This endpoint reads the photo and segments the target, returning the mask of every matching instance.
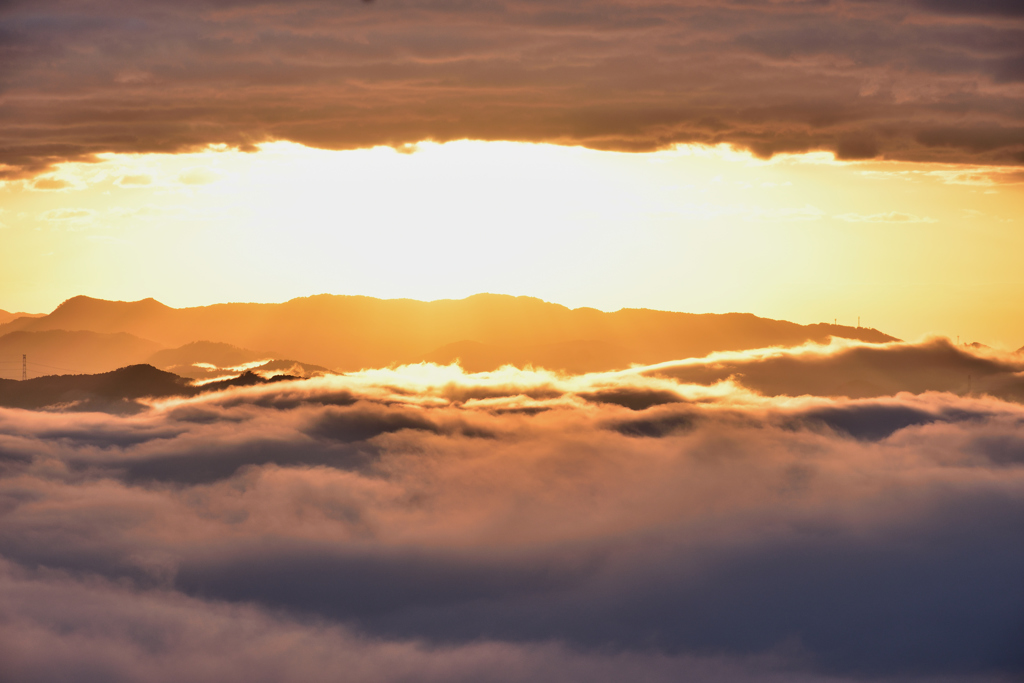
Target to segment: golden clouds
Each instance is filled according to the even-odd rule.
[[[272,662],[276,679],[298,676],[319,647],[334,667],[367,667],[366,681],[405,680],[401,656],[450,676],[486,680],[595,680],[590,672],[608,666],[611,678],[642,670],[659,680],[716,670],[730,680],[868,680],[913,670],[918,681],[959,672],[967,679],[1016,675],[1020,666],[1014,645],[1024,598],[1017,579],[1024,566],[1018,543],[1024,494],[1021,404],[945,393],[850,399],[764,397],[727,381],[705,387],[634,371],[574,377],[512,368],[469,376],[456,367],[421,365],[221,391],[187,399],[162,399],[134,416],[0,409],[0,554],[0,592],[11,597],[0,627],[22,644],[8,655],[24,674],[47,677],[51,651],[64,668],[100,662],[109,680],[248,679],[249,662]],[[788,357],[811,363],[859,350],[853,347],[750,354],[748,360]],[[194,636],[205,633],[219,642],[216,668]],[[978,362],[1009,363],[1009,356],[965,354]],[[921,348],[892,346],[876,350],[894,357]],[[145,649],[137,636],[142,623],[156,643]]]

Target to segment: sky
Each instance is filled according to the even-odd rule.
[[[484,292],[532,296],[571,307],[748,313],[798,322],[873,326],[902,340],[877,345],[852,340],[744,350],[581,376],[509,365],[489,373],[424,363],[264,382],[252,374],[202,394],[152,367],[0,383],[0,681],[418,682],[1009,683],[1024,673],[1024,354],[1024,97],[1024,2],[1010,0],[0,0],[0,310],[46,313],[75,295],[192,307],[230,301],[276,302],[321,293],[439,300]],[[188,343],[181,354],[246,351]],[[322,342],[307,325],[272,330]],[[5,338],[21,345],[46,336],[28,329]],[[138,398],[162,383],[182,395]],[[99,323],[123,324],[116,310]]]
[[[1024,14],[1018,2],[870,1],[803,2],[551,2],[509,1],[238,2],[231,0],[131,3],[115,0],[14,2],[0,6],[0,245],[0,309],[46,312],[76,294],[123,300],[153,297],[175,307],[231,301],[274,301],[323,292],[423,299],[456,298],[483,291],[529,295],[574,307],[641,307],[694,312],[740,311],[801,322],[861,323],[910,340],[932,332],[1013,349],[1024,343],[1024,279],[1015,263],[1024,215]]]
[[[807,324],[826,321],[871,326],[904,339],[937,333],[1012,349],[1024,345],[1024,280],[1018,258],[1024,249],[1024,185],[1012,184],[1016,169],[878,161],[838,162],[830,152],[778,156],[769,162],[727,147],[690,146],[657,152],[628,153],[539,144],[467,141],[419,144],[411,149],[317,150],[287,142],[265,143],[254,153],[226,150],[170,155],[108,155],[94,163],[70,162],[31,180],[10,181],[2,191],[6,266],[0,280],[7,310],[50,311],[72,293],[125,301],[152,297],[177,307],[232,301],[276,301],[323,292],[430,300],[490,292],[533,296],[567,305],[613,310],[635,307],[702,312],[740,311]]]

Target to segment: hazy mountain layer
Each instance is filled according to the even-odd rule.
[[[0,337],[0,377],[20,378],[22,354],[28,355],[30,377],[51,374],[76,373],[99,373],[142,362],[151,356],[162,345],[126,332],[98,332],[79,329],[72,331],[60,329],[45,329],[37,331],[22,330],[11,332]]]
[[[174,349],[164,349],[150,356],[148,363],[161,369],[193,380],[206,380],[236,375],[241,372],[248,370],[264,378],[280,375],[286,375],[306,378],[331,372],[327,368],[294,360],[275,358],[273,353],[262,353],[218,342],[199,341]]]
[[[797,345],[810,341],[826,342],[830,335],[879,343],[894,339],[873,329],[821,324],[805,325],[756,317],[750,314],[694,314],[635,309],[607,313],[588,308],[572,309],[528,297],[482,294],[463,299],[423,302],[404,299],[385,300],[356,296],[319,295],[277,304],[232,303],[176,310],[151,299],[134,302],[116,302],[80,297],[67,300],[52,313],[39,319],[18,319],[0,327],[0,335],[14,331],[87,330],[103,333],[125,332],[172,348],[203,340],[249,349],[271,349],[276,357],[297,358],[341,371],[433,360],[446,363],[461,357],[473,370],[488,370],[510,362],[579,372],[605,370],[699,356],[718,351]]]
[[[941,392],[962,396],[987,396],[1020,403],[1024,401],[1024,360],[1019,355],[954,346],[942,338],[916,344],[896,343],[877,345],[841,342],[827,346],[812,345],[788,349],[766,349],[722,353],[703,358],[639,367],[623,372],[589,375],[621,383],[621,378],[636,377],[638,382],[666,380],[686,385],[743,387],[765,396],[810,396],[854,399]],[[135,399],[185,396],[237,386],[326,375],[326,370],[288,360],[273,360],[248,369],[246,365],[206,369],[180,365],[192,374],[176,374],[145,365],[137,365],[102,374],[42,377],[24,382],[0,379],[0,406],[30,408],[52,407],[67,404],[71,409],[121,413],[144,408]],[[672,391],[652,390],[646,385],[641,388],[575,392],[577,397],[596,404],[613,404],[637,410],[679,401]],[[448,399],[464,401],[479,400],[487,396],[450,394]],[[154,357],[184,359],[182,348]],[[861,416],[866,428],[877,416],[867,414]],[[655,432],[665,426],[649,425]],[[542,396],[554,396],[546,389]],[[539,397],[527,392],[524,397]]]
[[[232,387],[249,386],[296,378],[282,373],[268,379],[252,372],[246,372],[224,380],[195,386],[189,379],[143,364],[120,368],[114,371],[99,374],[53,375],[20,381],[0,379],[0,407],[34,409],[47,408],[80,412],[87,411],[117,414],[131,414],[146,409],[137,399],[149,398],[188,397]]]
[[[197,341],[172,349],[163,349],[151,355],[147,362],[154,366],[165,369],[180,366],[191,366],[198,363],[203,363],[225,368],[253,362],[272,357],[273,354],[262,353],[219,342]]]
[[[17,318],[24,317],[32,318],[44,316],[46,314],[34,314],[22,312],[17,312],[13,313],[8,311],[0,310],[0,324],[4,324],[17,319]]]

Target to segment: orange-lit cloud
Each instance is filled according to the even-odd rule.
[[[469,138],[555,142],[618,150],[652,150],[680,142],[731,143],[763,155],[828,148],[847,160],[881,156],[899,159],[1008,164],[1024,161],[1024,122],[1020,114],[1024,76],[1024,17],[1017,2],[958,3],[923,0],[889,3],[848,0],[832,2],[672,2],[480,0],[453,4],[413,0],[273,2],[210,0],[158,2],[33,0],[3,3],[0,15],[4,41],[0,122],[0,163],[6,176],[38,173],[58,161],[92,158],[102,152],[175,152],[219,142],[246,149],[266,140],[283,139],[331,149]]]
[[[601,666],[611,681],[645,670],[658,681],[698,676],[702,680],[1007,680],[1020,674],[1024,513],[1024,406],[988,396],[930,392],[864,399],[761,396],[729,381],[703,387],[637,371],[572,377],[513,369],[468,376],[456,367],[421,365],[247,388],[158,402],[135,416],[0,409],[0,549],[5,600],[3,651],[24,678],[46,676],[47,667],[101,667],[107,680],[248,680],[251,661],[265,662],[278,680],[303,675],[311,656],[326,665],[366,669],[365,680],[403,680],[409,666],[425,666],[441,680],[590,680]],[[840,359],[865,347],[856,345],[732,356],[732,361]],[[1010,355],[964,352],[969,359],[1019,372]],[[897,345],[875,349],[894,358],[936,349]],[[216,639],[218,665],[208,662],[207,637]]]

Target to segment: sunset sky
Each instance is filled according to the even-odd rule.
[[[153,297],[175,307],[231,301],[275,301],[322,292],[422,299],[459,298],[481,291],[530,295],[574,307],[642,307],[695,312],[742,311],[804,323],[858,322],[910,340],[932,332],[1012,349],[1024,345],[1024,271],[1018,261],[1024,250],[1024,11],[1017,2],[563,2],[158,2],[96,2],[8,2],[0,10],[4,67],[0,75],[0,264],[0,309],[46,312],[74,294],[125,300]]]
[[[1024,677],[1024,0],[0,0],[0,683],[1019,683]]]

